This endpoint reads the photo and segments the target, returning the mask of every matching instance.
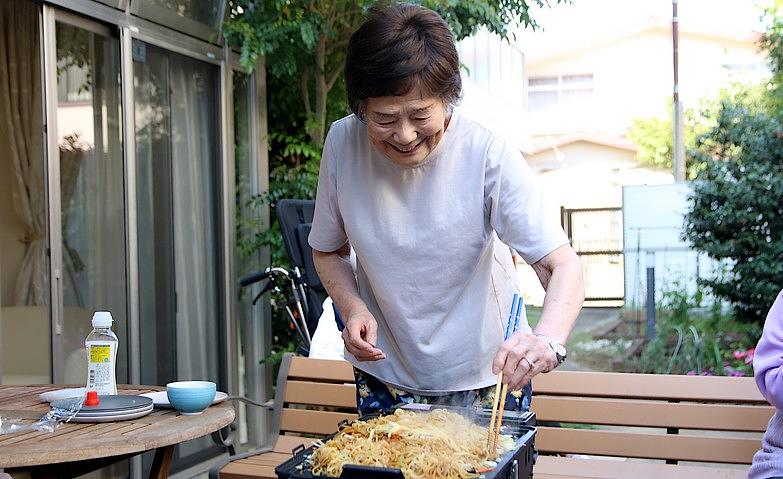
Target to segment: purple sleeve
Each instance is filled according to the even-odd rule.
[[[755,379],[760,391],[770,404],[779,409],[783,409],[783,291],[781,291],[769,312],[765,322],[762,335],[756,348],[753,363]]]

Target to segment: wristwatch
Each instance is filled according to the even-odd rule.
[[[555,352],[558,363],[558,366],[566,360],[567,354],[566,348],[562,344],[556,340],[543,334],[537,333],[534,335],[547,342],[554,352]]]

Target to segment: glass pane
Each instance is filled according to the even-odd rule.
[[[218,68],[135,40],[133,47],[135,93],[140,303],[141,379],[144,384],[163,384],[177,380],[210,380],[221,384],[220,295],[221,222],[219,216],[220,140],[219,133]],[[182,443],[178,449],[180,456],[190,456],[210,446],[210,439]]]
[[[568,89],[564,89],[562,93],[562,100],[564,104],[572,104],[584,102],[591,100],[593,96],[593,88],[570,88]]]
[[[260,228],[260,220],[257,209],[252,207],[250,203],[256,190],[257,178],[257,167],[253,153],[251,130],[254,124],[252,120],[253,91],[252,84],[253,77],[242,73],[234,73],[234,119],[235,131],[236,231],[237,246],[235,250],[235,263],[237,267],[236,284],[242,276],[260,269],[258,250],[253,246],[255,237]],[[260,397],[261,391],[262,367],[259,360],[262,356],[263,345],[260,340],[262,336],[259,319],[261,306],[253,307],[251,289],[238,289],[236,306],[238,325],[237,349],[239,353],[239,380],[240,394],[250,397]],[[259,446],[265,439],[262,428],[263,411],[256,408],[238,404],[240,442]]]
[[[532,87],[545,86],[556,86],[558,83],[558,76],[540,76],[538,77],[530,77],[528,80],[528,86],[532,88]]]
[[[113,327],[120,341],[117,359],[117,381],[128,383],[128,350],[125,246],[124,169],[122,146],[119,74],[119,44],[117,39],[58,22],[56,28],[58,95],[57,117],[60,166],[64,318],[65,329],[62,344],[65,360],[63,366],[65,382],[78,384],[86,381],[84,340],[91,329],[91,315],[96,310],[110,310],[115,320]]]
[[[0,35],[0,111],[17,113],[13,115],[0,115],[0,382],[4,384],[50,383],[52,377],[50,344],[51,338],[48,246],[46,172],[44,160],[40,50],[38,19],[40,7],[29,1],[14,0],[0,2],[0,31],[15,32],[11,35]]]
[[[588,85],[592,84],[593,80],[593,74],[572,74],[568,75],[563,75],[562,80],[564,85],[580,84],[584,85]]]
[[[528,96],[528,111],[531,112],[537,111],[557,105],[558,101],[558,91],[529,91]]]
[[[225,5],[225,0],[139,0],[139,15],[154,20],[161,22],[172,28],[176,29],[180,26],[189,24],[193,22],[209,27],[214,30],[218,30],[223,20]]]

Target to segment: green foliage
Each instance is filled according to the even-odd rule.
[[[783,64],[783,2],[777,0],[766,11],[767,30],[759,44],[767,51],[773,76],[768,85],[744,90],[720,99],[716,106],[713,126],[697,137],[695,146],[689,153],[702,167],[694,184],[685,218],[684,238],[696,249],[723,263],[726,269],[714,276],[701,281],[718,298],[730,302],[738,320],[762,323],[771,304],[783,284],[783,195],[783,129],[780,122],[783,109],[783,84],[781,80]]]
[[[635,119],[629,135],[630,139],[637,145],[637,159],[642,166],[670,170],[673,166],[673,106],[670,101],[669,108],[669,113],[665,118],[654,116],[654,117]],[[686,151],[694,147],[697,134],[703,132],[706,128],[705,124],[709,121],[709,115],[699,115],[694,109],[683,111],[683,140]],[[689,178],[694,178],[700,166],[690,157],[686,156],[686,168]]]
[[[759,46],[764,50],[768,52],[768,61],[772,74],[768,96],[774,106],[774,111],[783,111],[783,20],[783,1],[779,0],[767,1],[767,5],[763,19],[766,25],[766,30],[760,39]]]
[[[703,307],[705,297],[703,289],[699,287],[694,293],[688,294],[675,282],[670,290],[664,292],[657,308],[656,336],[645,345],[640,356],[629,361],[630,370],[642,373],[670,374],[731,375],[735,376],[752,375],[752,364],[746,360],[748,350],[754,347],[761,333],[761,329],[758,325],[737,322],[731,315],[723,313],[718,302],[713,302],[710,308]]]
[[[702,283],[710,288],[714,295],[731,303],[738,319],[763,322],[766,312],[783,284],[783,197],[779,193],[783,188],[783,144],[780,117],[746,98],[732,98],[721,102],[715,126],[697,139],[697,147],[690,154],[704,165],[693,188],[685,218],[684,236],[694,248],[705,253],[712,258],[726,263],[726,270],[712,278],[703,279]]]

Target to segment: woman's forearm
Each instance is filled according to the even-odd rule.
[[[348,258],[340,255],[340,250],[333,252],[321,252],[313,249],[314,265],[323,285],[337,308],[344,317],[349,317],[356,313],[367,310],[366,306],[359,294],[354,273]]]
[[[541,317],[534,331],[552,338],[564,344],[569,336],[581,309],[584,298],[584,282],[582,266],[578,257],[570,246],[566,245],[554,251],[537,263],[532,265],[546,291]]]

